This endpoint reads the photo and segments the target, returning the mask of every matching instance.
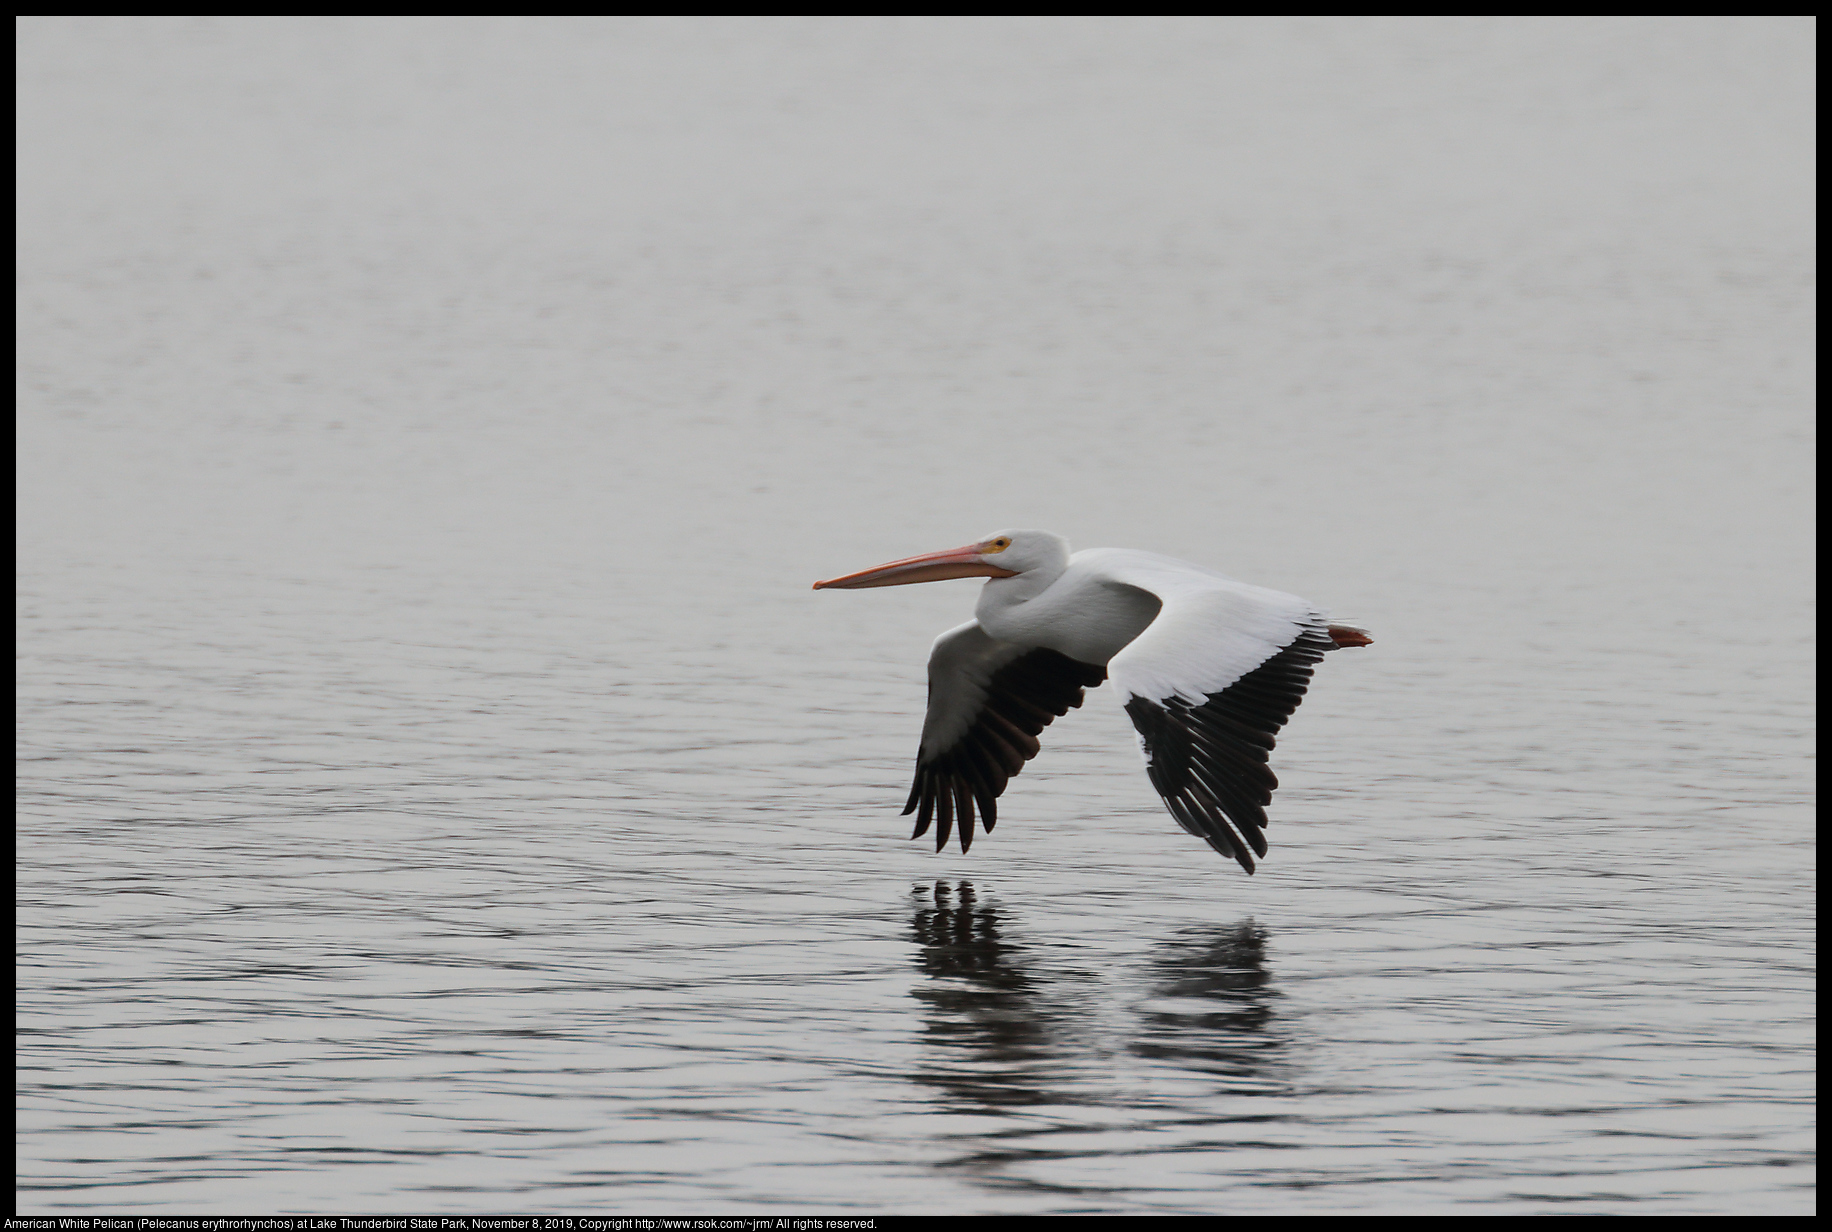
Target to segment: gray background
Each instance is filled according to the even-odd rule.
[[[19,25],[21,1211],[1807,1212],[1812,1203],[1812,22],[1801,18],[1129,19],[89,18]],[[1271,857],[1251,880],[1179,830],[1154,798],[1110,689],[1056,725],[973,853],[935,855],[902,828],[929,638],[969,614],[973,583],[813,595],[808,582],[1015,525],[1180,556],[1307,598],[1374,629],[1374,647],[1330,657],[1280,745]]]

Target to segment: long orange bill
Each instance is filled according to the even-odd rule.
[[[835,588],[852,589],[898,585],[975,576],[1008,577],[1016,575],[1016,571],[1003,569],[981,560],[981,545],[974,544],[948,551],[936,552],[895,561],[862,571],[813,583],[813,589]]]

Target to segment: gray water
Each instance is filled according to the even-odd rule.
[[[1811,24],[1805,19],[27,19],[20,34],[19,791],[19,1201],[22,1212],[1808,1212],[1813,1208]],[[1252,879],[1179,830],[1155,798],[1110,688],[1055,725],[970,856],[909,842],[901,807],[920,725],[928,640],[971,612],[975,583],[813,594],[809,582],[1011,526],[1172,554],[1305,597],[1375,631],[1373,647],[1330,656],[1279,746],[1271,855]]]

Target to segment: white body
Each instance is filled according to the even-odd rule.
[[[1267,763],[1278,732],[1300,704],[1316,665],[1330,649],[1371,644],[1363,629],[1326,623],[1324,612],[1295,596],[1239,582],[1204,567],[1144,551],[1097,549],[1070,554],[1066,540],[1046,531],[1012,529],[956,549],[910,557],[815,584],[815,588],[859,589],[972,576],[988,576],[972,619],[937,638],[929,662],[929,697],[912,791],[903,813],[917,813],[915,838],[935,823],[938,851],[958,821],[962,852],[970,845],[976,815],[990,833],[1004,787],[1039,750],[1037,737],[1056,717],[1081,704],[1085,690],[1110,679],[1138,733],[1152,783],[1179,824],[1251,873],[1268,848],[1263,833],[1277,780]]]
[[[922,737],[922,752],[930,755],[953,744],[978,713],[990,675],[1023,652],[1040,646],[1108,670],[1122,705],[1134,695],[1157,703],[1173,698],[1198,705],[1267,660],[1306,630],[1325,628],[1325,613],[1298,597],[1236,581],[1212,570],[1159,554],[1127,549],[1098,548],[1076,552],[1054,570],[1045,564],[1007,578],[993,578],[984,584],[974,620],[938,637],[930,661],[930,699]]]

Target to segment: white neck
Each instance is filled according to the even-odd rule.
[[[989,579],[982,588],[980,597],[976,605],[976,617],[984,627],[997,623],[1000,616],[1037,597],[1054,584],[1067,568],[1067,561],[1032,568],[1011,577]]]

